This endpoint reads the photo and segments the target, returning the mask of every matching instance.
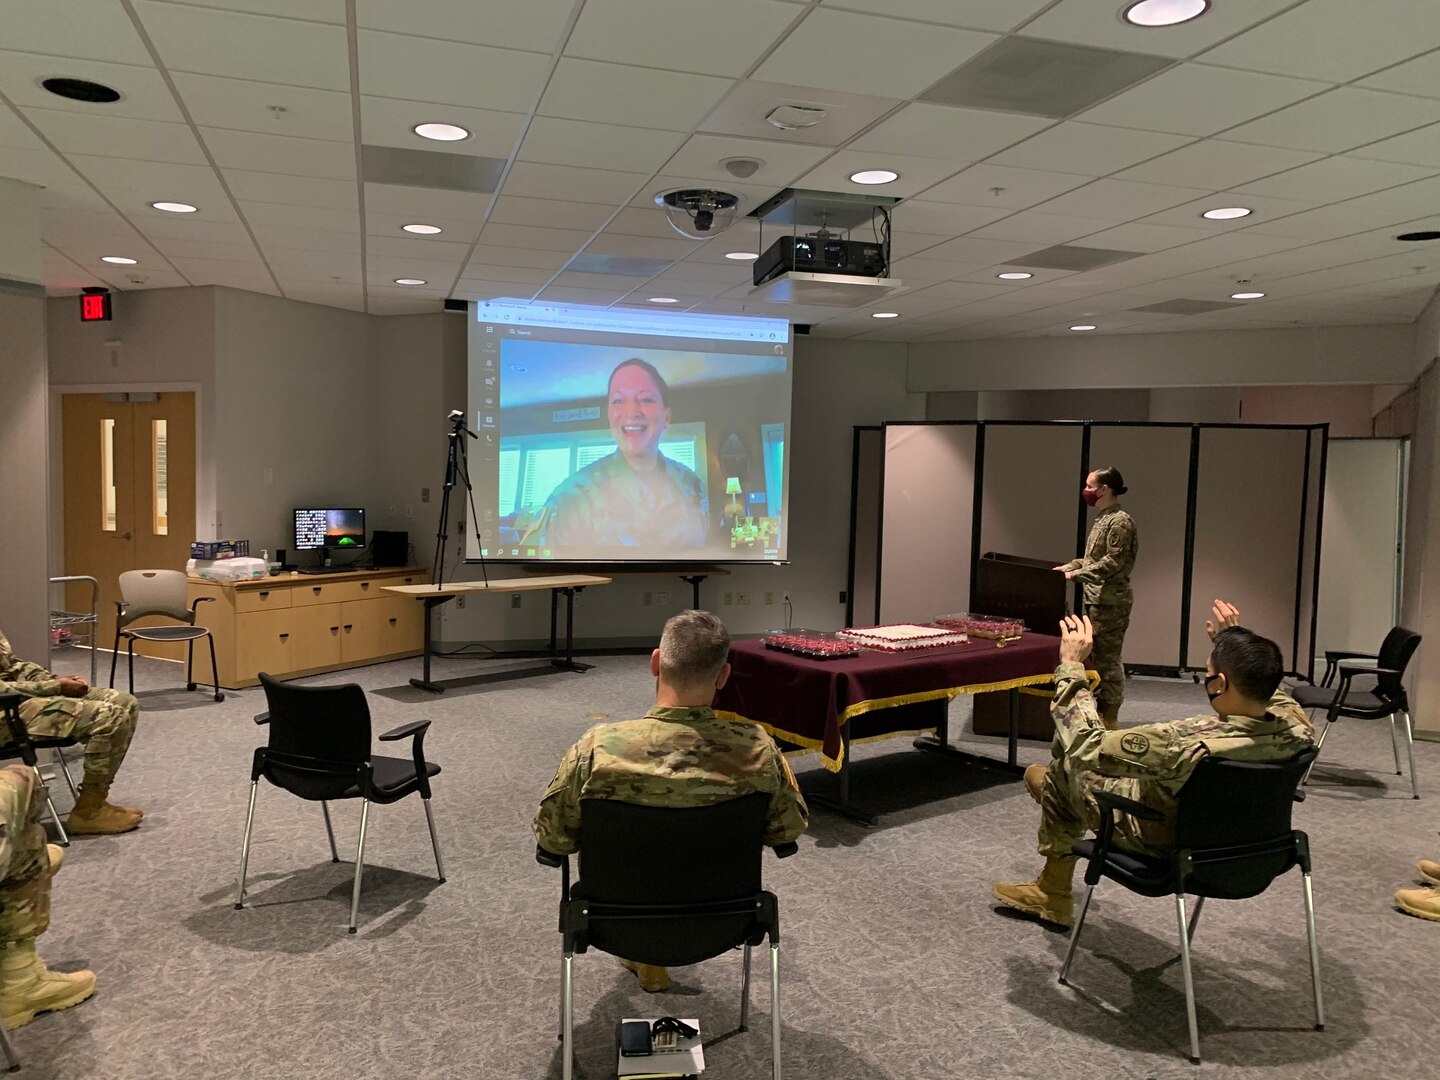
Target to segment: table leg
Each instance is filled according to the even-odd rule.
[[[807,803],[827,809],[866,827],[875,827],[879,822],[878,816],[852,803],[849,797],[849,773],[851,762],[851,740],[848,724],[842,730],[842,760],[837,776],[838,799],[824,792],[809,790],[803,792]]]
[[[1020,698],[1018,689],[1010,689],[1009,694],[1009,723],[1007,760],[1003,762],[985,755],[959,749],[948,742],[948,706],[946,718],[937,724],[937,738],[916,738],[912,744],[915,749],[959,759],[985,767],[1018,774],[1024,771],[1018,764],[1019,715]]]
[[[443,693],[446,687],[431,681],[432,627],[432,610],[453,597],[447,596],[427,597],[423,597],[424,609],[424,634],[422,679],[409,679],[410,685],[434,693]]]
[[[557,648],[557,622],[558,600],[558,590],[551,589],[550,618],[550,632],[549,651],[553,654]]]
[[[706,575],[680,575],[680,579],[692,585],[692,609],[700,610],[700,588],[701,584],[705,579]]]
[[[556,603],[555,593],[564,593],[566,601],[566,637],[564,658],[552,658],[551,664],[560,669],[578,672],[590,670],[594,665],[576,661],[573,657],[573,606],[575,594],[583,588],[583,586],[558,589],[552,589],[552,604]]]

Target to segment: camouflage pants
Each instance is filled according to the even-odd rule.
[[[24,765],[12,765],[0,769],[0,943],[30,940],[42,934],[49,927],[51,881],[45,831],[38,818],[44,805],[44,787],[34,771]]]
[[[1130,621],[1131,608],[1129,604],[1085,605],[1085,614],[1090,617],[1094,632],[1091,664],[1102,680],[1094,693],[1099,707],[1118,706],[1123,702],[1125,694],[1124,682],[1125,678],[1121,653],[1124,637]]]
[[[87,782],[107,785],[112,781],[129,747],[135,731],[139,708],[137,700],[130,694],[118,690],[97,688],[89,691],[83,698],[53,697],[33,697],[22,700],[20,707],[21,719],[31,736],[70,736],[84,744],[84,771]]]

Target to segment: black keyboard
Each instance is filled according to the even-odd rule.
[[[314,574],[327,574],[347,572],[357,568],[345,566],[329,566],[325,567],[310,567],[298,569],[298,573],[307,575]]]

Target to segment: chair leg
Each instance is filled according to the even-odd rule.
[[[1398,727],[1395,712],[1390,715],[1392,742],[1392,749],[1394,757],[1396,776],[1403,775],[1400,759],[1400,754],[1398,738]]]
[[[743,949],[742,972],[742,989],[740,1009],[739,1031],[744,1032],[748,1030],[749,993],[751,969],[751,946],[747,943]]]
[[[573,952],[566,951],[563,955],[562,966],[561,1022],[562,1064],[562,1080],[573,1080]]]
[[[1072,964],[1082,929],[1095,888],[1087,885],[1085,894],[1082,901],[1079,915],[1072,930],[1066,953],[1058,979],[1060,984],[1067,985],[1068,972]]]
[[[322,799],[321,804],[330,847],[332,852],[332,862],[337,863],[341,861],[339,858],[327,802]]]
[[[779,974],[778,961],[779,943],[772,939],[770,943],[770,962],[772,1049],[772,1080],[781,1080],[781,1031]]]
[[[6,1072],[18,1072],[21,1068],[21,1063],[4,1028],[0,1024],[0,1048],[6,1061]]]
[[[354,935],[357,931],[356,922],[361,891],[363,870],[364,850],[368,820],[368,814],[370,803],[368,799],[362,799],[362,808],[353,887],[352,892],[352,902],[348,932]]]
[[[1311,774],[1315,765],[1318,761],[1320,752],[1330,729],[1334,726],[1334,722],[1327,720],[1326,725],[1322,730],[1318,739],[1315,745],[1316,757],[1312,761],[1301,781],[1302,786],[1308,785]]]
[[[218,682],[218,667],[215,650],[215,643],[213,635],[208,635],[211,662],[212,666],[212,680],[214,688],[214,700],[217,702],[223,701],[225,696],[220,690]]]
[[[193,678],[193,651],[194,641],[190,639],[187,643],[186,676],[186,690],[193,691],[197,688]]]
[[[1197,896],[1194,908],[1188,924],[1188,940],[1193,943],[1194,938],[1205,899],[1203,896]]]
[[[436,862],[438,879],[440,883],[444,883],[446,879],[442,858],[434,821],[430,798],[422,798]]]
[[[45,794],[45,803],[49,814],[55,825],[61,846],[66,847],[70,846],[70,840],[61,818],[56,809],[50,796],[48,786],[36,765],[33,770]]]
[[[1190,1060],[1197,1065],[1200,1061],[1200,1055],[1196,1012],[1185,898],[1183,893],[1176,893],[1176,907],[1181,950],[1181,956],[1190,1044]]]
[[[1302,880],[1307,922],[1307,930],[1316,1019],[1315,1030],[1323,1031],[1325,1026],[1320,969],[1320,961],[1315,920],[1311,874],[1303,871]]]
[[[135,640],[133,636],[128,639],[127,661],[128,663],[128,691],[133,697],[134,691],[134,656]]]
[[[57,763],[65,780],[72,794],[72,798],[78,800],[78,791],[61,748],[57,747],[53,751]]]
[[[239,873],[236,900],[234,906],[237,910],[243,908],[243,902],[245,898],[249,851],[258,786],[258,779],[252,781],[252,785],[248,803],[245,828],[242,843],[241,863]]]
[[[112,651],[112,663],[108,686],[113,690],[115,680],[120,644],[120,630],[117,628],[114,644]]]
[[[1411,773],[1413,798],[1418,800],[1420,796],[1413,749],[1413,733],[1411,719],[1408,711],[1401,710],[1406,738],[1410,772]]]

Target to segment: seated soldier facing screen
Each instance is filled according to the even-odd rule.
[[[577,851],[583,799],[613,799],[642,805],[679,808],[709,805],[764,791],[770,795],[765,842],[772,846],[792,841],[808,827],[808,810],[785,758],[764,728],[746,721],[717,719],[710,706],[716,690],[728,680],[730,638],[721,620],[707,611],[688,610],[667,620],[659,646],[650,657],[650,671],[656,678],[656,704],[642,719],[593,726],[567,751],[537,810],[533,827],[539,847],[559,855]],[[669,977],[664,967],[621,961],[650,993],[668,989]]]
[[[1072,882],[1077,859],[1071,849],[1089,831],[1098,830],[1100,814],[1092,791],[1098,787],[1153,808],[1168,816],[1164,822],[1146,822],[1118,812],[1115,816],[1116,844],[1141,854],[1158,855],[1170,850],[1178,795],[1198,763],[1209,754],[1247,762],[1287,761],[1312,746],[1313,728],[1296,702],[1279,689],[1283,671],[1282,653],[1275,643],[1238,625],[1239,611],[1217,599],[1207,630],[1214,641],[1203,686],[1215,714],[1107,732],[1088,687],[1083,664],[1092,646],[1090,619],[1068,615],[1061,623],[1060,660],[1055,673],[1056,697],[1051,709],[1056,731],[1049,766],[1031,765],[1025,773],[1025,786],[1042,808],[1038,850],[1047,860],[1038,879],[1026,883],[995,883],[992,893],[1002,904],[1036,918],[1066,927],[1072,925]]]
[[[91,689],[84,679],[71,676],[57,677],[38,664],[16,659],[4,634],[0,632],[0,692],[18,693],[23,699],[20,705],[20,717],[31,737],[68,736],[84,744],[84,776],[76,802],[65,824],[71,834],[110,834],[136,829],[144,815],[142,809],[112,806],[106,800],[114,778],[132,740],[137,723],[139,704],[133,695],[112,689]],[[0,727],[0,746],[9,743],[9,733]]]

